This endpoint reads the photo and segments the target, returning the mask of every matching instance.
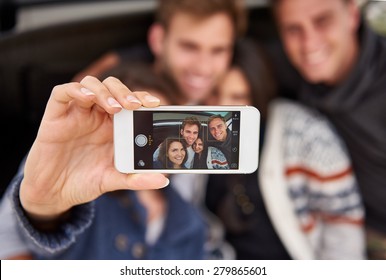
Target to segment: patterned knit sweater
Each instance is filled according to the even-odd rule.
[[[270,112],[266,138],[262,157],[260,177],[262,182],[262,191],[265,196],[267,207],[276,228],[284,243],[295,258],[338,259],[363,259],[365,252],[363,223],[364,215],[364,210],[356,181],[345,146],[328,120],[317,112],[295,103],[283,100],[273,102]],[[297,230],[300,243],[291,240],[291,229]],[[288,219],[293,223],[288,223]]]

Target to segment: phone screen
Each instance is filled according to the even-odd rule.
[[[139,170],[164,169],[234,169],[238,170],[239,166],[240,111],[134,111],[134,140],[134,169]]]

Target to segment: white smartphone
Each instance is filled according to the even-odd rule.
[[[123,173],[144,173],[148,172],[167,173],[252,173],[258,168],[260,127],[260,113],[255,107],[249,106],[161,106],[154,108],[142,108],[132,111],[124,110],[114,115],[114,159],[116,169]]]

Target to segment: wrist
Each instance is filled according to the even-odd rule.
[[[63,222],[68,219],[70,211],[69,209],[63,210],[58,209],[57,204],[46,204],[34,202],[37,201],[28,196],[28,193],[22,192],[29,187],[24,185],[22,180],[19,194],[19,200],[21,208],[24,213],[25,217],[31,222],[31,224],[40,230],[53,230],[57,228]]]
[[[40,231],[55,231],[63,224],[70,220],[71,215],[71,211],[69,210],[61,214],[57,215],[40,215],[29,212],[22,206],[23,212],[24,210],[25,215],[29,221],[34,227]]]

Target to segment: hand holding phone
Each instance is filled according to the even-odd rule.
[[[113,121],[110,116],[120,111],[122,107],[132,109],[142,106],[153,107],[158,106],[159,102],[146,92],[133,92],[128,89],[118,80],[111,77],[101,81],[88,75],[79,83],[68,83],[56,86],[52,91],[34,143],[30,150],[23,170],[24,176],[20,186],[20,201],[27,215],[37,220],[54,220],[74,206],[92,201],[104,193],[124,189],[153,189],[165,186],[169,181],[161,174],[122,174],[115,169],[113,163],[113,136],[112,129]]]
[[[123,110],[114,116],[114,159],[117,170],[123,173],[144,173],[148,172],[173,173],[252,173],[258,168],[259,147],[260,113],[256,108],[249,106],[162,106],[155,108],[143,108],[133,111]]]

